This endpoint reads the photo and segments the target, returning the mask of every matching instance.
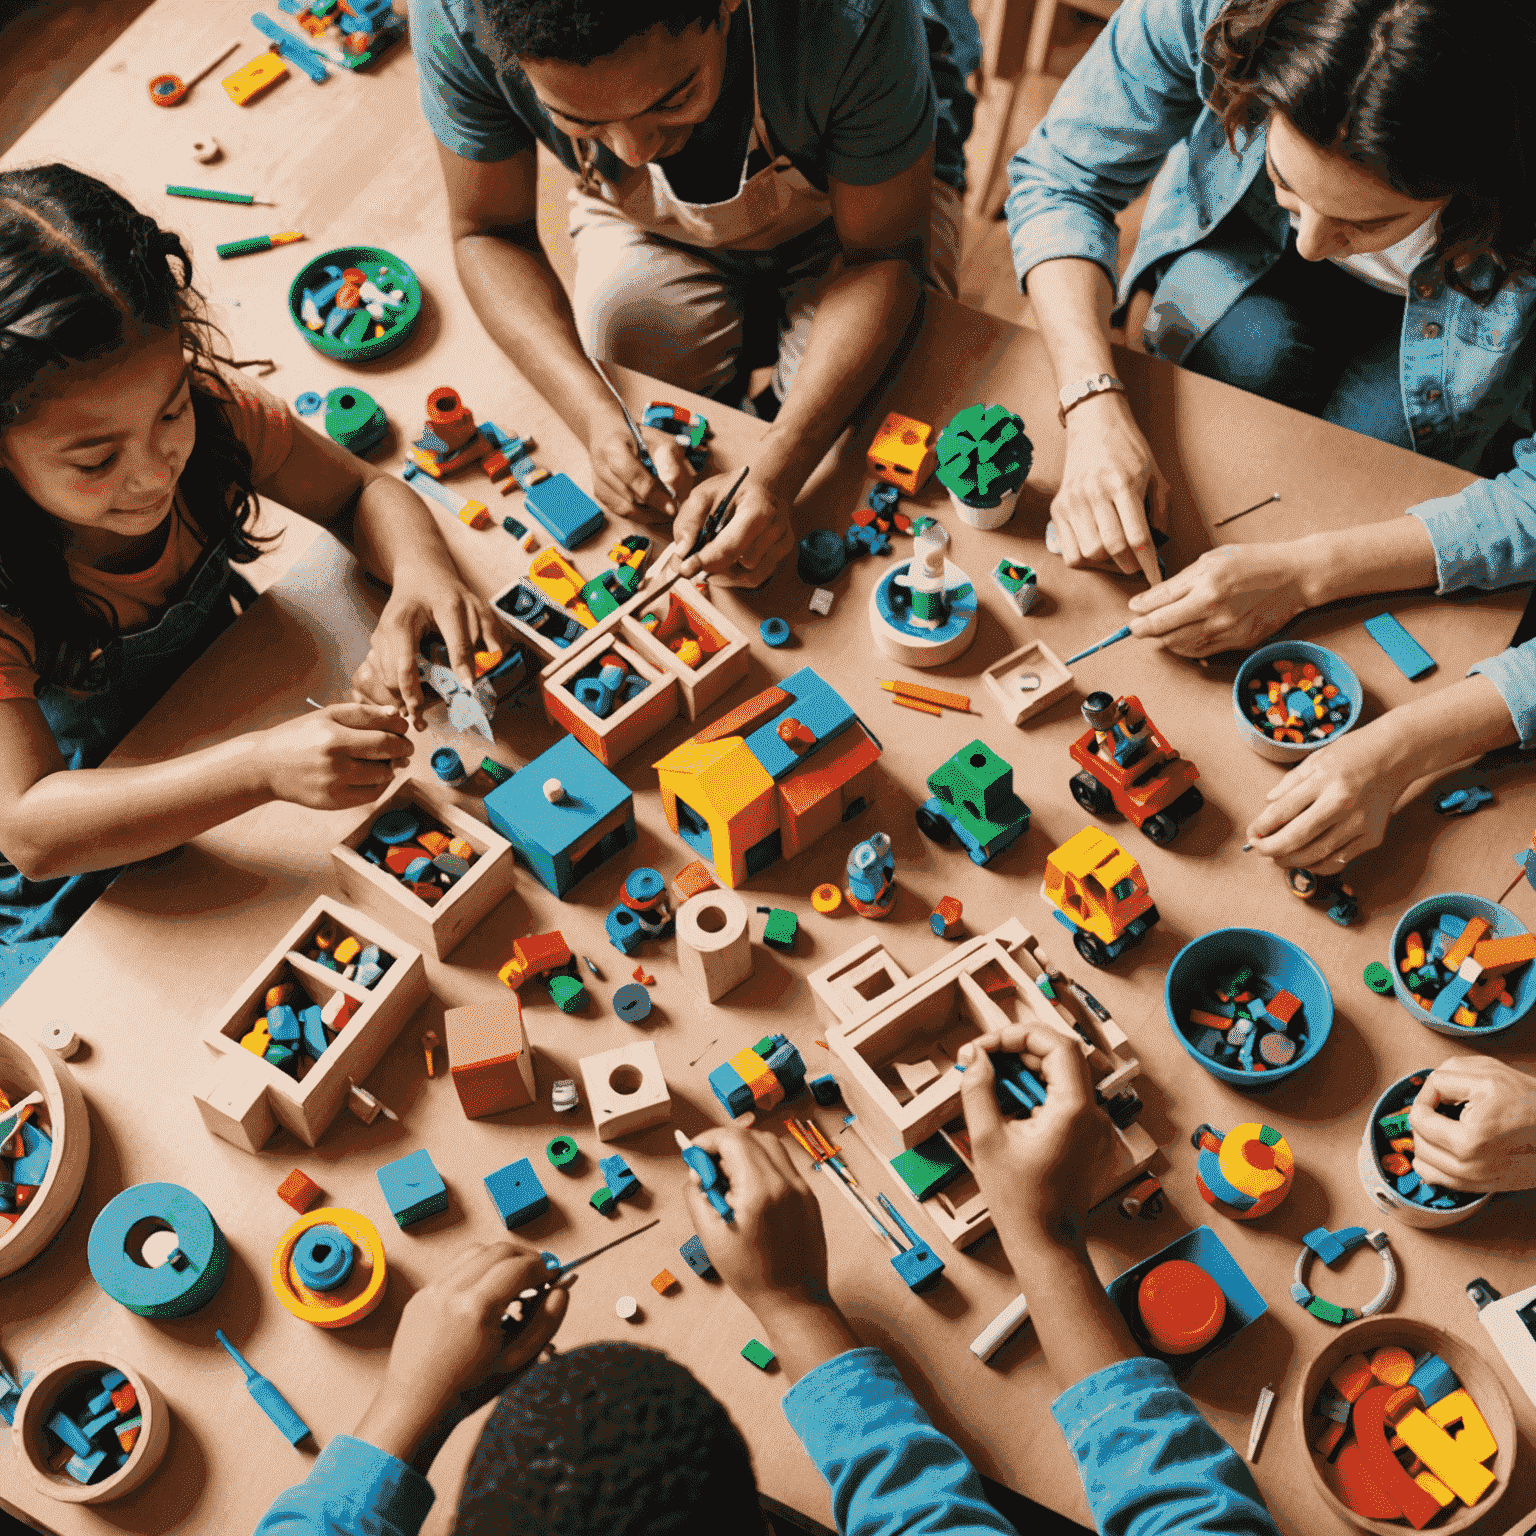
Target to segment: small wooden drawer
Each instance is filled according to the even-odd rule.
[[[511,845],[499,834],[421,780],[407,776],[385,798],[371,806],[364,820],[330,852],[337,885],[349,901],[383,921],[417,947],[442,961],[512,891],[515,877]],[[444,827],[450,836],[465,839],[477,854],[467,873],[461,877],[431,906],[388,870],[374,865],[358,851],[368,839],[373,825],[385,812],[412,806]]]

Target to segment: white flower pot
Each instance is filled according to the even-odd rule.
[[[977,507],[969,505],[951,490],[948,494],[956,512],[967,525],[984,530],[993,530],[1003,526],[1012,518],[1020,491],[1016,489],[1011,492],[1004,494],[997,505],[992,507]]]

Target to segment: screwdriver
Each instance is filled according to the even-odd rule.
[[[547,1253],[543,1254],[548,1270],[548,1276],[540,1285],[523,1289],[514,1300],[514,1305],[520,1304],[517,1316],[510,1311],[501,1320],[502,1329],[509,1335],[518,1331],[530,1318],[545,1296],[568,1274],[594,1257],[658,1225],[661,1218],[656,1218],[617,1237],[576,1259],[563,1264],[548,1264],[555,1255]]]
[[[216,1330],[216,1338],[245,1374],[247,1388],[252,1398],[291,1444],[297,1445],[311,1433],[307,1425],[270,1380],[255,1370],[221,1330]]]

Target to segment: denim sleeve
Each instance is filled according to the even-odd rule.
[[[977,1473],[954,1442],[938,1431],[912,1396],[892,1361],[878,1348],[856,1348],[836,1357],[801,1378],[782,1401],[786,1417],[830,1487],[837,1528],[845,1536],[894,1536],[899,1533],[963,1533],[967,1536],[1015,1536],[1014,1528],[986,1501]]]
[[[535,145],[534,135],[509,104],[499,85],[495,68],[476,40],[467,0],[419,0],[411,6],[410,37],[419,79],[419,93],[424,116],[435,137],[449,151],[473,162],[504,162]]]
[[[280,1494],[256,1528],[255,1536],[416,1536],[434,1501],[435,1494],[427,1480],[398,1459],[367,1443],[345,1435],[334,1438],[322,1451],[305,1481]]]
[[[1214,1430],[1174,1380],[1166,1363],[1139,1356],[1101,1369],[1063,1393],[1051,1404],[1053,1413],[1075,1457],[1098,1531],[1110,1536],[1280,1536],[1247,1466]]]
[[[1119,237],[1114,217],[1151,182],[1167,152],[1189,133],[1202,108],[1199,86],[1200,51],[1207,20],[1220,6],[1209,0],[1129,0],[1122,4],[1058,92],[1044,120],[1010,160],[1006,216],[1015,269],[1021,284],[1030,269],[1045,260],[1075,256],[1096,261],[1116,285]]]
[[[1439,593],[1466,588],[1489,590],[1536,581],[1536,437],[1514,445],[1515,467],[1494,479],[1477,480],[1457,494],[1420,503],[1409,511],[1423,522],[1434,545]],[[1488,676],[1504,699],[1524,747],[1536,746],[1536,641],[1476,663],[1470,673]]]

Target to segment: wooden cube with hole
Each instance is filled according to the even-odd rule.
[[[693,722],[747,673],[750,654],[749,639],[686,579],[681,577],[669,587],[634,608],[641,627],[635,649],[677,678],[688,717]],[[646,622],[654,613],[655,624]],[[699,659],[691,660],[696,650]]]
[[[257,1153],[280,1123],[307,1145],[315,1146],[346,1100],[352,1082],[366,1078],[405,1023],[427,997],[423,954],[367,915],[324,896],[313,903],[206,1026],[202,1039],[216,1059],[208,1080],[193,1094],[207,1129],[233,1144]],[[269,1015],[268,994],[283,985],[293,986],[324,1014],[346,1018],[337,1030],[326,1029],[327,1047],[295,1077],[244,1043]],[[372,986],[364,986],[305,957],[318,935],[328,932],[376,946],[393,960]]]
[[[369,809],[363,821],[330,852],[337,885],[347,899],[379,919],[418,948],[442,960],[511,893],[516,879],[511,845],[485,823],[458,806],[446,792],[408,775]],[[359,850],[369,843],[377,823],[388,814],[414,810],[442,826],[450,838],[466,842],[476,855],[466,871],[431,905],[395,874],[369,861]]]
[[[671,1100],[654,1042],[642,1041],[578,1060],[587,1101],[590,1106],[597,1135],[601,1141],[611,1141],[667,1122],[671,1115]]]
[[[993,1228],[992,1219],[975,1177],[961,1106],[962,1075],[954,1070],[956,1053],[967,1040],[1009,1024],[1044,1025],[1078,1045],[1106,1099],[1124,1091],[1140,1070],[1119,1027],[1090,1018],[1082,1024],[1095,1043],[1084,1040],[1070,1012],[1046,998],[1035,981],[1043,973],[1034,937],[1014,918],[986,935],[968,940],[926,970],[910,979],[878,939],[868,938],[809,978],[824,1019],[843,1097],[856,1117],[853,1128],[879,1157],[889,1161],[924,1144],[943,1145],[945,1158],[960,1165],[958,1177],[919,1202],[906,1181],[895,1181],[954,1246],[964,1249]],[[1157,1147],[1145,1130],[1136,1123],[1114,1128],[1113,1154],[1086,1176],[1090,1204],[1106,1198],[1149,1164]]]

